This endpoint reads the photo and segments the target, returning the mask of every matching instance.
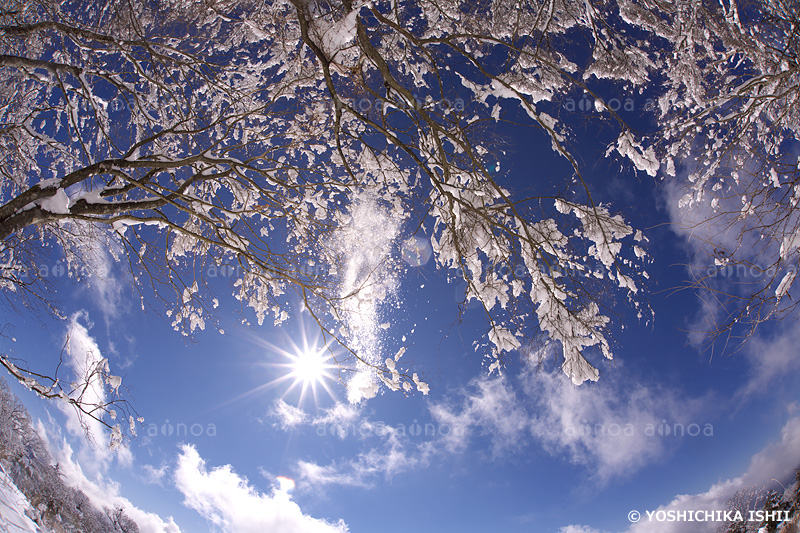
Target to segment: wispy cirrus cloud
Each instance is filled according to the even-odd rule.
[[[433,403],[429,408],[433,419],[440,425],[447,425],[452,430],[440,437],[441,443],[450,452],[465,451],[471,440],[479,436],[488,437],[494,454],[497,455],[509,449],[521,446],[527,439],[530,416],[524,405],[524,398],[517,393],[510,382],[503,378],[481,378],[472,381],[455,402],[441,403]]]
[[[532,445],[540,445],[551,454],[585,467],[596,484],[603,485],[615,478],[626,477],[643,467],[664,457],[680,441],[668,438],[670,432],[695,424],[691,430],[708,430],[703,399],[688,398],[676,390],[658,386],[649,387],[624,380],[622,368],[597,384],[576,386],[558,371],[536,370],[530,366],[515,380],[503,378],[480,378],[472,381],[456,402],[433,404],[430,409],[435,421],[457,428],[439,442],[450,452],[467,450],[478,438],[487,439],[494,456],[503,456]]]
[[[356,441],[357,455],[341,458],[324,465],[308,460],[300,461],[297,467],[301,478],[309,481],[308,486],[332,485],[370,486],[382,477],[390,477],[407,469],[425,467],[433,457],[489,450],[491,460],[502,459],[532,446],[541,446],[552,455],[585,467],[594,483],[604,485],[613,479],[629,476],[649,464],[660,460],[681,444],[672,432],[689,430],[700,439],[713,429],[704,417],[710,415],[703,398],[686,398],[679,391],[660,386],[647,387],[618,377],[607,379],[598,384],[575,386],[558,371],[536,371],[530,368],[516,378],[484,376],[473,380],[449,400],[427,403],[431,423],[414,421],[416,429],[374,421],[361,407],[339,403],[316,418],[304,414],[291,417],[334,437]],[[283,409],[273,409],[276,417],[286,416]],[[428,424],[433,431],[422,431],[421,424]]]
[[[329,464],[322,465],[310,460],[300,460],[297,464],[298,477],[303,481],[302,490],[310,490],[329,485],[371,487],[381,477],[390,477],[403,470],[415,467],[427,461],[427,453],[420,453],[420,443],[410,442],[405,432],[391,426],[373,420],[363,414],[363,405],[338,402],[314,418],[300,408],[289,405],[278,398],[268,413],[276,420],[276,426],[286,431],[303,426],[313,426],[318,435],[334,437],[339,440],[353,439],[361,442],[362,450],[353,457],[340,459]]]
[[[309,416],[305,411],[298,407],[290,405],[279,397],[272,405],[267,414],[276,421],[274,425],[285,431],[304,424],[308,421]]]
[[[529,425],[530,433],[550,454],[566,457],[570,462],[585,466],[590,472],[593,480],[602,485],[613,479],[629,476],[641,468],[662,458],[681,442],[671,437],[678,429],[683,431],[690,425],[701,439],[704,432],[713,431],[705,415],[709,415],[702,399],[687,398],[677,391],[660,386],[647,386],[624,379],[618,374],[596,384],[577,387],[557,373],[535,372],[529,371],[525,379],[525,386],[532,410]]]

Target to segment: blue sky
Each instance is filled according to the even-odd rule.
[[[138,297],[125,285],[120,268],[109,261],[107,277],[80,284],[58,277],[57,286],[65,321],[4,311],[3,321],[10,324],[3,350],[43,370],[51,369],[70,333],[70,360],[90,350],[108,358],[113,373],[121,375],[133,406],[145,420],[136,437],[115,453],[108,450],[101,432],[91,446],[70,411],[40,400],[18,386],[15,390],[34,415],[65,475],[99,503],[122,503],[145,531],[264,531],[267,525],[287,531],[485,531],[489,530],[573,533],[660,531],[703,531],[704,524],[647,523],[646,512],[662,509],[719,510],[738,488],[789,478],[800,461],[800,394],[797,389],[799,326],[791,319],[762,330],[741,351],[727,358],[700,351],[688,343],[686,331],[697,328],[700,305],[692,291],[672,291],[688,278],[683,264],[691,261],[699,246],[665,224],[680,221],[673,191],[610,163],[591,164],[604,146],[604,135],[589,128],[584,152],[593,191],[649,237],[651,291],[648,297],[656,319],[651,323],[639,322],[627,306],[619,305],[614,360],[600,361],[601,381],[574,387],[558,369],[554,354],[534,346],[525,348],[532,358],[514,357],[502,374],[489,375],[475,343],[487,327],[478,309],[468,309],[459,318],[457,304],[463,289],[433,269],[432,261],[407,268],[397,299],[385,307],[381,318],[391,325],[382,347],[389,357],[404,345],[403,360],[431,386],[429,395],[384,392],[358,404],[348,403],[345,388],[334,379],[302,398],[286,376],[294,347],[319,339],[309,318],[299,307],[282,327],[244,325],[233,298],[222,298],[218,314],[224,336],[208,328],[187,340],[172,330],[169,319],[150,310],[142,311]],[[565,171],[535,147],[542,139],[529,130],[497,126],[507,143],[500,174],[516,190]],[[215,278],[220,294],[230,294],[229,279]],[[636,509],[646,518],[632,525],[627,516]]]

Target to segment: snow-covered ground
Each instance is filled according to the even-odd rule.
[[[21,493],[5,470],[0,465],[0,530],[4,533],[25,533],[34,532],[45,533],[45,531],[38,526],[25,514],[25,510],[30,508],[30,504],[24,494]]]

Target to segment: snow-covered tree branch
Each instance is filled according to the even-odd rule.
[[[679,230],[693,238],[698,257],[692,264],[691,285],[704,300],[709,331],[703,332],[708,346],[737,348],[762,322],[794,314],[798,301],[790,293],[798,267],[799,225],[797,210],[800,163],[800,73],[798,31],[800,24],[797,2],[730,2],[698,2],[666,6],[660,2],[620,3],[620,17],[649,35],[646,51],[661,85],[654,110],[659,126],[655,134],[643,137],[639,146],[629,144],[626,152],[640,169],[652,171],[659,169],[674,188]],[[650,153],[649,161],[660,161],[655,166],[642,162],[639,154]]]
[[[326,333],[340,342],[353,357],[355,399],[374,395],[380,382],[393,389],[427,391],[427,385],[382,353],[376,314],[402,278],[401,246],[413,234],[431,243],[436,265],[467,282],[466,300],[477,299],[486,314],[486,352],[490,372],[501,367],[507,354],[540,331],[559,345],[565,373],[576,383],[599,379],[592,357],[612,357],[609,305],[619,296],[648,312],[640,302],[644,237],[607,206],[594,202],[572,148],[570,127],[553,113],[557,98],[575,90],[591,90],[584,81],[593,76],[639,85],[653,64],[634,48],[625,48],[605,21],[615,10],[584,3],[548,2],[538,5],[499,1],[477,7],[456,2],[319,2],[300,0],[253,3],[243,0],[189,5],[129,3],[21,3],[1,16],[3,203],[0,207],[2,286],[7,295],[27,293],[48,300],[45,283],[35,276],[39,247],[54,245],[76,279],[92,269],[90,241],[128,264],[144,304],[162,300],[175,328],[188,335],[216,321],[208,269],[232,268],[234,296],[253,311],[257,320],[284,321],[296,294]],[[534,185],[525,193],[507,188],[496,170],[499,154],[485,138],[485,124],[503,120],[511,112],[522,112],[557,156],[564,158],[573,170],[562,185]],[[371,236],[368,227],[380,220],[386,232]],[[623,151],[636,152],[629,140]]]

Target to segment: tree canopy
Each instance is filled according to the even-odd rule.
[[[796,1],[737,6],[734,2],[562,2],[354,1],[87,2],[10,2],[0,14],[1,123],[0,285],[11,304],[44,305],[60,313],[38,268],[45,246],[63,254],[66,270],[79,281],[102,274],[104,253],[128,265],[144,306],[161,309],[184,335],[212,325],[227,302],[209,283],[210,272],[231,272],[231,292],[257,320],[285,321],[298,298],[328,338],[348,350],[340,359],[352,402],[375,395],[381,387],[426,393],[429,387],[393,353],[383,353],[381,313],[403,280],[403,250],[429,246],[436,266],[467,284],[465,301],[476,300],[485,312],[487,368],[493,372],[527,339],[541,334],[557,347],[564,372],[577,384],[600,377],[593,359],[613,356],[611,305],[624,300],[642,317],[647,317],[646,234],[626,222],[618,206],[594,202],[575,147],[574,123],[559,113],[565,98],[587,95],[594,101],[594,112],[616,129],[605,156],[624,160],[642,174],[688,184],[682,206],[700,202],[708,209],[697,223],[708,229],[721,266],[753,261],[753,241],[773,256],[775,272],[753,290],[718,296],[713,314],[718,332],[737,334],[736,321],[759,322],[794,308],[785,297],[793,283],[800,240],[797,236],[798,23]],[[511,190],[497,170],[503,157],[490,140],[489,125],[521,116],[571,169],[561,183],[535,179],[527,191]],[[609,82],[619,90],[653,96],[652,127],[642,131],[625,122],[601,94]],[[58,392],[59,384],[4,360],[5,367],[42,394],[74,397],[75,391]],[[98,377],[116,392],[119,380],[103,366]],[[715,289],[701,267],[696,287]]]

